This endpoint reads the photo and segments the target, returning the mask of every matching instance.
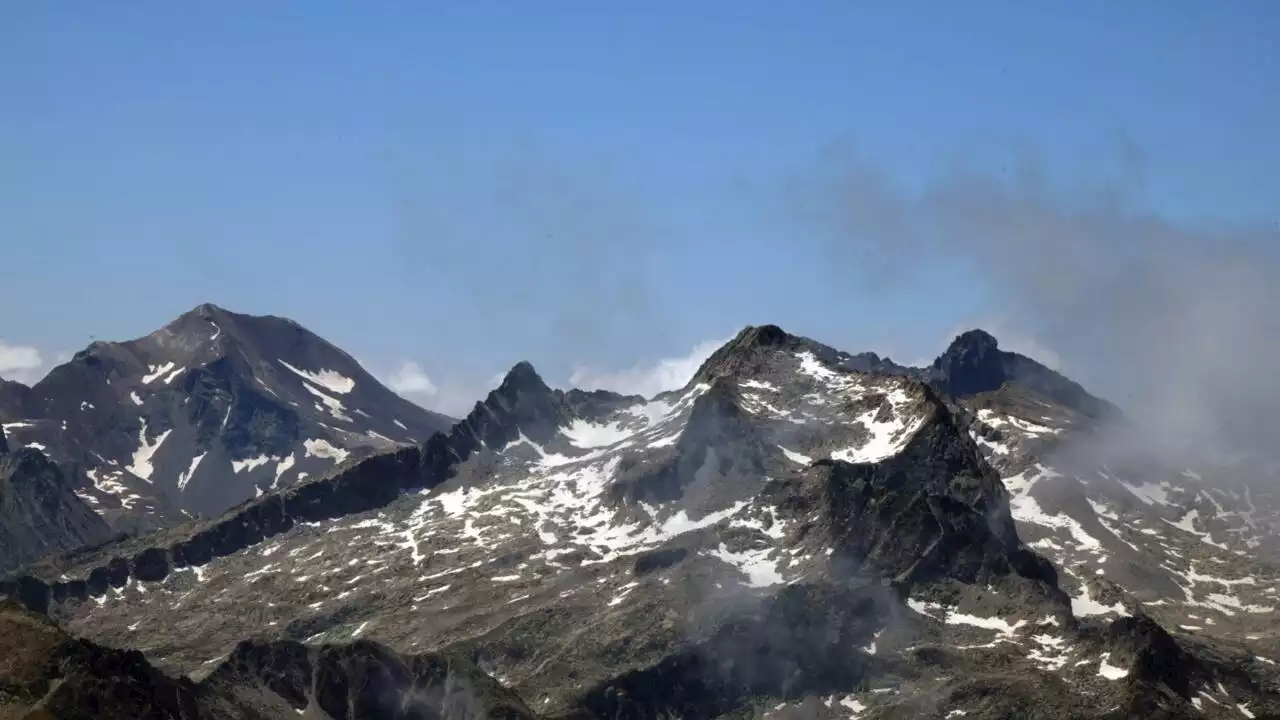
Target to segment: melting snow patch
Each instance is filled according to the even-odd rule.
[[[1168,505],[1168,491],[1169,487],[1167,483],[1154,483],[1139,485],[1133,485],[1117,478],[1115,479],[1141,501],[1149,505],[1157,504],[1164,505]]]
[[[193,458],[187,471],[179,474],[177,487],[180,492],[183,491],[192,478],[198,466],[207,453],[203,453]]]
[[[150,373],[144,376],[141,381],[145,384],[149,384],[163,375],[170,373],[176,364],[172,362],[168,362],[160,366],[149,366]]]
[[[349,451],[334,446],[324,439],[308,439],[303,442],[305,453],[308,456],[334,460],[335,464],[343,462],[349,455]]]
[[[318,397],[323,404],[327,407],[330,414],[335,418],[342,421],[352,422],[351,416],[345,414],[345,407],[343,403],[337,399],[322,392],[309,384],[304,382],[303,387],[314,396]]]
[[[775,549],[771,547],[758,550],[749,550],[739,553],[730,552],[722,542],[717,550],[711,553],[715,557],[726,563],[735,567],[747,576],[747,584],[752,587],[766,587],[783,584],[786,580],[777,570],[777,563],[768,557]]]
[[[1129,616],[1122,603],[1118,602],[1111,606],[1106,606],[1091,598],[1087,584],[1082,584],[1082,596],[1071,598],[1072,613],[1077,617],[1096,616],[1111,613],[1121,616]]]
[[[908,420],[909,412],[906,406],[909,402],[907,394],[898,388],[887,395],[887,401],[894,407],[891,419],[883,421],[877,419],[880,413],[880,407],[864,413],[854,420],[866,428],[870,437],[859,446],[836,451],[831,454],[831,458],[853,463],[870,463],[877,462],[900,452],[924,421],[924,416],[917,416]]]
[[[637,582],[631,582],[619,588],[618,593],[608,604],[611,607],[616,606],[622,603],[627,595],[636,587],[640,584]]]
[[[1109,653],[1103,653],[1100,659],[1098,675],[1110,680],[1117,680],[1125,677],[1129,674],[1129,670],[1108,664],[1109,657]]]
[[[623,428],[619,422],[602,425],[593,424],[581,419],[575,419],[568,428],[562,428],[562,433],[569,439],[570,443],[579,448],[587,449],[612,446],[626,439],[632,435],[633,431]]]
[[[778,446],[787,459],[798,464],[805,465],[812,463],[812,459],[809,457],[800,453],[792,451],[780,445]]]
[[[246,470],[251,471],[256,467],[264,465],[274,459],[265,455],[233,461],[232,465],[234,473],[239,473]]]
[[[862,712],[866,710],[867,706],[856,699],[851,697],[845,697],[839,701],[839,704],[847,709],[851,712],[850,718],[858,718]]]
[[[876,632],[868,645],[863,647],[864,651],[871,655],[875,655],[877,651],[877,644],[878,638],[883,634],[883,629]]]
[[[134,451],[131,464],[125,468],[135,475],[149,482],[154,469],[151,463],[151,459],[172,430],[167,430],[157,436],[153,444],[149,443],[146,437],[147,424],[143,419],[139,433],[139,448]]]
[[[130,392],[130,398],[133,403],[138,406],[143,406],[144,402],[140,396],[138,395],[136,391]]]
[[[1102,551],[1102,543],[1086,532],[1082,525],[1075,519],[1063,514],[1048,514],[1029,494],[1035,484],[1041,480],[1061,476],[1056,471],[1036,465],[1036,474],[1028,476],[1032,469],[1003,479],[1012,497],[1010,503],[1011,512],[1015,520],[1050,528],[1066,530],[1076,542],[1078,549],[1089,551]]]
[[[1012,636],[1017,629],[1025,624],[1025,620],[1019,620],[1015,623],[1011,623],[996,617],[983,617],[959,613],[951,612],[946,615],[945,623],[950,624],[961,624],[974,626],[997,631],[1006,636]]]
[[[271,488],[273,490],[277,488],[281,479],[282,475],[294,465],[296,456],[295,454],[290,454],[279,461],[276,468],[275,475]]]
[[[332,370],[322,369],[318,373],[313,373],[299,369],[282,360],[277,360],[282,365],[305,380],[309,381],[334,393],[347,395],[354,389],[355,381]]]

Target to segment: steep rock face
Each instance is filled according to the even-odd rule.
[[[248,316],[203,304],[150,335],[124,343],[94,342],[31,388],[0,393],[0,416],[18,444],[41,447],[80,483],[77,492],[115,526],[134,531],[168,526],[186,516],[212,516],[265,491],[324,474],[345,459],[424,440],[451,427],[452,420],[413,405],[381,385],[349,355],[290,320],[269,316]]]
[[[37,450],[26,448],[7,453],[0,432],[0,574],[51,553],[69,550],[82,545],[105,542],[113,535],[105,522],[76,495],[60,469]]]
[[[1048,563],[1022,547],[1010,512],[1007,493],[997,474],[986,464],[946,408],[939,402],[901,452],[875,464],[820,460],[813,478],[806,484],[779,483],[779,504],[795,515],[809,517],[816,507],[821,513],[820,526],[814,529],[830,538],[839,553],[858,563],[868,563],[897,582],[909,583],[951,578],[974,584],[990,583],[995,577],[1016,574],[1043,582],[1047,587],[1056,589],[1056,574]]]

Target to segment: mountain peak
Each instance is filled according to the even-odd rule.
[[[942,355],[936,359],[926,373],[935,388],[953,397],[960,398],[998,390],[1007,383],[1014,383],[1092,417],[1117,417],[1120,411],[1112,405],[1087,393],[1081,386],[1033,359],[1014,352],[1001,350],[995,337],[982,329],[972,329],[957,335]]]
[[[998,340],[988,332],[979,328],[974,328],[961,333],[954,338],[948,347],[946,354],[956,354],[968,352],[988,352],[998,349]]]
[[[775,348],[787,347],[800,344],[803,340],[789,334],[776,325],[766,324],[755,326],[748,326],[738,333],[735,337],[712,354],[701,366],[695,375],[695,382],[709,382],[716,378],[748,370],[758,364],[764,351]]]
[[[231,314],[229,311],[215,304],[207,302],[200,304],[183,315],[195,315],[207,318],[222,315]]]
[[[504,377],[497,391],[519,392],[521,391],[552,392],[543,380],[529,361],[522,360],[513,366]]]

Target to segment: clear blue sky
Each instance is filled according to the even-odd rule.
[[[608,370],[679,354],[749,323],[773,322],[849,349],[888,349],[903,361],[933,354],[948,331],[1002,310],[980,279],[939,303],[939,284],[965,282],[966,272],[922,256],[920,272],[889,287],[848,279],[808,237],[814,229],[786,211],[788,191],[832,142],[848,142],[905,188],[919,187],[955,154],[996,166],[1013,145],[1033,148],[1068,183],[1124,145],[1142,149],[1142,204],[1179,222],[1274,222],[1280,189],[1280,6],[1274,2],[716,2],[694,3],[136,2],[6,3],[0,10],[0,217],[5,282],[0,285],[0,338],[52,353],[146,333],[199,302],[295,318],[383,371],[412,359],[438,382],[481,383],[523,357],[561,381],[577,363]]]

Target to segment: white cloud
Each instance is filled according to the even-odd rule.
[[[455,418],[462,418],[472,410],[476,402],[483,399],[501,380],[503,375],[483,386],[475,382],[446,378],[440,381],[433,380],[421,365],[414,361],[406,360],[399,363],[393,371],[384,375],[379,375],[379,379],[389,388],[405,399],[423,408]]]
[[[387,378],[387,386],[399,395],[421,395],[429,397],[437,394],[438,389],[425,372],[415,361],[404,361]]]
[[[687,384],[702,363],[729,339],[719,340],[710,340],[699,343],[683,356],[660,359],[651,364],[638,364],[631,368],[618,371],[604,371],[594,368],[577,366],[571,375],[570,382],[572,386],[587,390],[604,389],[627,395],[639,395],[649,398],[662,392],[677,389]]]
[[[10,345],[0,338],[0,377],[30,385],[42,378],[48,370],[41,355],[37,349],[33,347],[20,345]]]

